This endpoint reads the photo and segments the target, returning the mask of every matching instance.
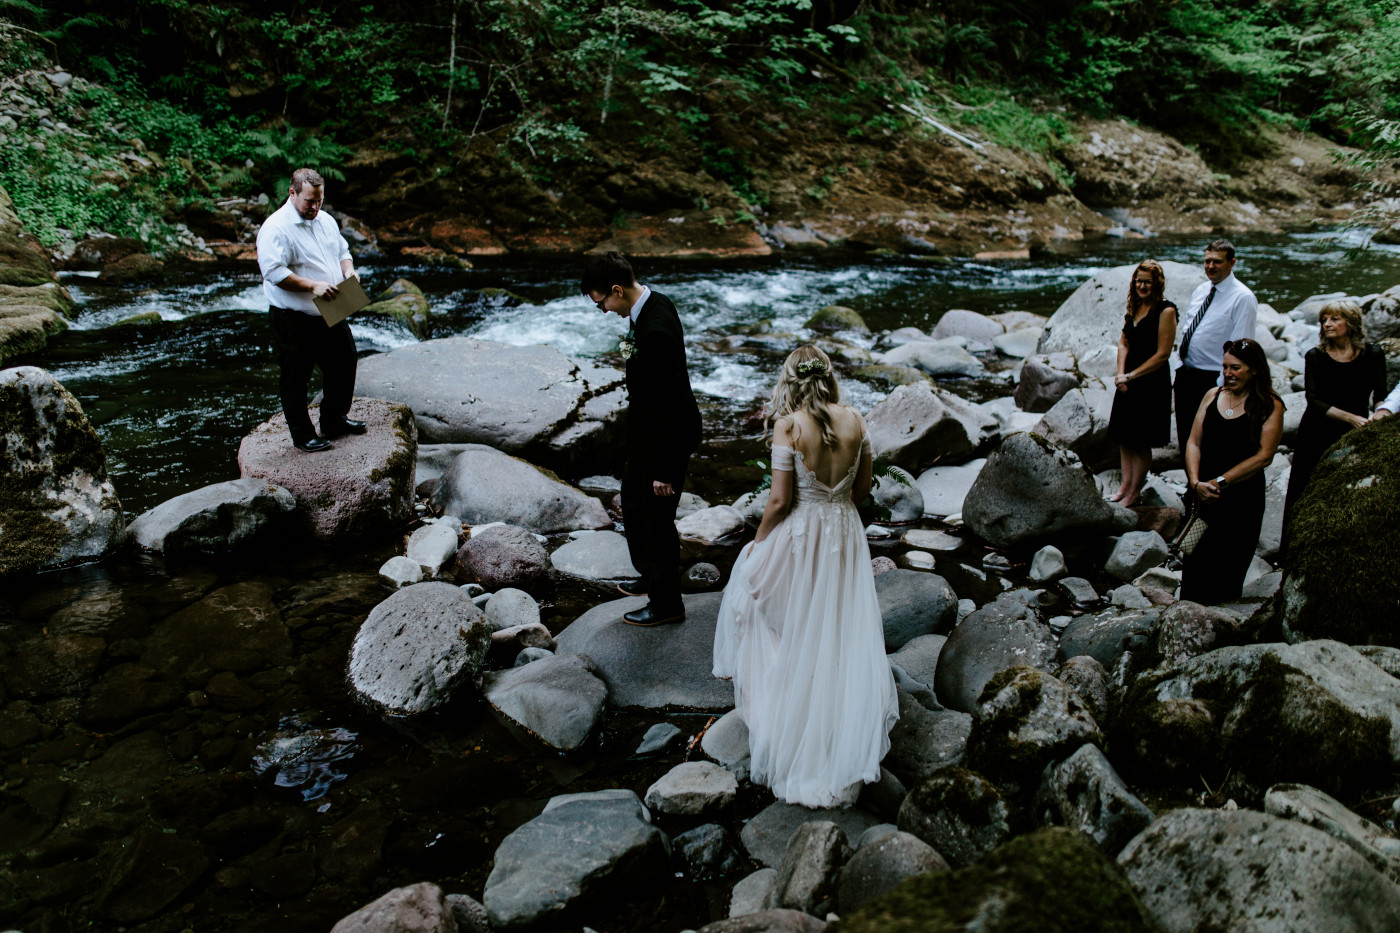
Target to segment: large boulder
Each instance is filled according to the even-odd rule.
[[[1266,813],[1309,825],[1345,843],[1367,859],[1379,871],[1395,882],[1400,883],[1400,840],[1378,825],[1356,814],[1334,798],[1315,788],[1299,784],[1279,784],[1269,788],[1265,796],[1264,807]]]
[[[914,638],[931,634],[946,634],[956,623],[958,597],[946,580],[936,574],[906,569],[896,569],[879,575],[874,579],[884,628],[885,650],[889,652],[897,651]]]
[[[43,369],[27,366],[0,371],[0,575],[34,571],[105,555],[121,542],[125,524],[116,492],[106,473],[105,455],[100,441],[76,398]]]
[[[1042,822],[1066,826],[1087,836],[1110,856],[1116,855],[1128,842],[1151,823],[1154,818],[1152,811],[1130,791],[1097,745],[1085,744],[1065,760],[1046,767],[1035,801],[1036,818]]]
[[[550,555],[550,562],[554,569],[570,576],[596,581],[635,580],[640,576],[632,563],[626,539],[615,531],[606,530],[582,535],[565,543]]]
[[[0,187],[0,359],[38,351],[45,345],[47,338],[65,329],[73,304],[71,296],[56,282],[49,254],[39,241],[27,233],[15,212],[7,192]]]
[[[814,809],[776,800],[746,823],[741,831],[741,840],[749,854],[756,862],[769,867],[778,867],[785,853],[788,843],[797,829],[805,824],[821,821],[833,823],[840,828],[848,839],[858,839],[868,829],[880,823],[879,819],[859,807]]]
[[[1012,810],[1000,790],[983,776],[959,767],[948,767],[934,773],[912,789],[901,805],[898,815],[898,829],[918,837],[938,851],[950,865],[961,867],[971,863],[1010,839],[1013,834],[1011,824]]]
[[[948,708],[975,715],[984,689],[998,673],[1013,667],[1026,665],[1047,673],[1054,671],[1056,644],[1055,636],[1042,619],[1033,594],[1023,589],[1002,594],[995,600],[972,612],[954,629],[940,651],[935,678],[937,698]]]
[[[974,930],[980,933],[1020,933],[1024,931],[1094,931],[1098,933],[1160,933],[1117,867],[1082,835],[1064,828],[1047,828],[1011,841],[974,864],[954,871],[925,873],[843,916],[836,926],[843,933],[949,933]]]
[[[970,459],[973,453],[997,435],[997,420],[962,398],[926,383],[899,386],[885,399],[875,405],[865,418],[874,451],[905,469],[916,473],[934,464],[954,464]]]
[[[770,902],[772,907],[800,910],[811,915],[824,916],[836,908],[837,887],[841,870],[852,854],[846,835],[839,825],[831,821],[817,820],[800,825],[789,839],[782,858],[777,866]]]
[[[879,362],[889,366],[913,367],[933,377],[972,377],[982,375],[985,371],[983,364],[960,345],[951,341],[917,341],[904,344],[880,355]]]
[[[975,715],[967,753],[968,766],[1007,787],[1025,788],[1025,782],[1035,782],[1046,766],[1069,755],[1085,744],[1102,744],[1102,733],[1080,696],[1049,673],[1020,665],[1001,672],[990,681],[984,690]]]
[[[722,593],[711,592],[684,596],[686,619],[682,624],[653,627],[629,626],[622,618],[623,613],[646,606],[645,597],[630,597],[603,603],[584,613],[557,635],[559,652],[585,654],[594,660],[610,691],[610,702],[617,707],[659,708],[672,705],[724,711],[734,706],[733,683],[712,676],[714,634]]]
[[[542,814],[511,832],[496,850],[494,864],[485,884],[483,900],[494,929],[513,928],[558,921],[590,902],[618,893],[633,894],[665,871],[670,861],[665,835],[651,823],[648,812],[633,792],[614,795],[579,795],[547,807]]]
[[[1130,283],[1136,264],[1113,267],[1097,274],[1081,285],[1052,315],[1043,332],[1039,347],[1041,353],[1067,351],[1074,354],[1081,373],[1110,378],[1116,371],[1116,355],[1125,315]],[[1165,297],[1177,305],[1183,316],[1188,309],[1192,292],[1206,278],[1200,266],[1168,261],[1161,261],[1166,281]],[[1184,329],[1178,328],[1178,343]]]
[[[603,714],[607,699],[607,687],[597,675],[596,667],[589,658],[576,655],[559,654],[520,667],[488,673],[483,679],[483,695],[498,719],[508,726],[523,730],[552,749],[566,752],[579,749],[594,731]]]
[[[972,725],[972,717],[968,714],[952,710],[931,710],[924,707],[908,691],[897,689],[899,704],[899,719],[890,731],[891,746],[883,764],[907,786],[917,785],[941,769],[962,765]]]
[[[843,913],[853,912],[863,904],[890,891],[906,879],[927,873],[948,871],[949,867],[944,858],[930,845],[909,833],[896,831],[861,845],[842,870],[839,882],[837,903]]]
[[[1277,603],[1285,639],[1292,642],[1328,637],[1352,645],[1370,644],[1400,647],[1400,615],[1393,570],[1400,563],[1400,487],[1395,468],[1400,461],[1400,417],[1391,417],[1349,432],[1319,463],[1304,493],[1290,512],[1285,535],[1287,545],[1281,596]]]
[[[1391,338],[1400,338],[1400,284],[1388,289],[1372,301],[1367,311],[1365,320],[1367,337],[1372,340]]]
[[[365,358],[358,363],[357,386],[359,392],[404,403],[414,412],[423,439],[428,442],[468,442],[482,444],[553,467],[581,469],[606,462],[621,441],[626,403],[622,372],[569,359],[550,346],[515,346],[465,337],[452,337],[426,341]]]
[[[1032,429],[1032,433],[1039,435],[1057,447],[1072,451],[1092,470],[1097,471],[1120,462],[1119,446],[1108,439],[1107,434],[1113,401],[1111,391],[1104,389],[1087,389],[1073,388],[1057,401]]]
[[[504,588],[515,588],[528,591],[542,583],[547,577],[547,557],[545,549],[530,531],[511,525],[492,525],[473,534],[457,552],[456,563],[464,575],[480,583],[488,591],[494,592]]]
[[[139,516],[127,527],[127,537],[143,548],[169,555],[189,552],[222,552],[253,544],[275,532],[297,505],[295,496],[287,490],[261,479],[240,479],[210,485],[166,501]]]
[[[585,529],[612,528],[612,520],[599,500],[563,483],[529,463],[487,446],[471,444],[457,456],[442,477],[432,498],[443,513],[455,516],[470,524],[502,522],[545,534]]]
[[[1091,657],[1108,670],[1114,670],[1125,651],[1141,651],[1145,654],[1151,645],[1161,622],[1161,609],[1126,610],[1111,608],[1096,614],[1084,614],[1073,619],[1060,635],[1058,655],[1062,662],[1081,655]]]
[[[1084,378],[1077,370],[1073,354],[1065,352],[1045,354],[1028,357],[1023,364],[1013,397],[1017,408],[1023,412],[1046,413],[1069,391],[1080,386]]]
[[[959,337],[975,342],[989,343],[994,338],[1004,333],[1006,329],[1002,323],[990,316],[969,310],[957,309],[950,309],[941,316],[930,335],[935,340]]]
[[[1181,809],[1164,814],[1126,846],[1117,860],[1150,914],[1163,931],[1229,930],[1233,933],[1276,933],[1280,931],[1308,931],[1312,933],[1362,933],[1393,929],[1400,914],[1400,888],[1348,845],[1311,826],[1249,810],[1228,811]]]
[[[472,684],[478,677],[491,642],[491,626],[464,590],[442,582],[423,582],[398,591],[376,606],[357,633],[351,648],[348,676],[351,688],[360,699],[394,715],[418,714],[442,705],[464,686]]]
[[[404,406],[371,398],[355,398],[349,415],[366,423],[367,433],[337,438],[334,450],[310,456],[292,446],[284,415],[280,412],[245,437],[239,446],[238,463],[242,478],[263,479],[288,490],[296,497],[298,514],[306,531],[317,541],[330,543],[390,532],[407,523],[413,514],[417,435],[411,411]]]
[[[1043,438],[1029,433],[1012,434],[993,452],[966,497],[963,513],[964,522],[976,534],[997,548],[1028,547],[1075,536],[1086,537],[1130,530],[1136,525],[1136,516],[1129,510],[1102,500],[1092,475],[1074,453],[1056,448]]]

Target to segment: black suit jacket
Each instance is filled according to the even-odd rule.
[[[647,479],[679,485],[685,473],[688,459],[699,446],[701,437],[701,420],[688,375],[682,327],[674,304],[664,295],[651,291],[638,314],[633,330],[636,350],[626,363],[626,381],[629,401],[627,443],[628,471],[642,471]]]

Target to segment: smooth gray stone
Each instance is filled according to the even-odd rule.
[[[166,501],[139,516],[127,526],[126,535],[143,548],[170,555],[192,552],[222,552],[258,542],[265,533],[276,530],[295,509],[297,500],[291,492],[266,480],[248,478],[212,484]]]
[[[733,774],[719,765],[702,761],[679,763],[649,787],[644,798],[646,805],[654,811],[673,815],[696,816],[711,814],[725,809],[732,805],[737,795],[737,781]]]
[[[433,883],[421,882],[414,885],[393,889],[362,908],[338,921],[332,929],[332,933],[360,933],[371,930],[386,933],[457,933],[458,927],[452,909],[440,888]]]
[[[1110,856],[1114,856],[1134,837],[1152,822],[1155,814],[1129,790],[1097,745],[1089,744],[1081,747],[1062,762],[1047,767],[1036,800],[1036,817],[1043,823],[1067,826],[1090,838]]]
[[[647,597],[629,597],[600,604],[579,617],[556,636],[558,652],[585,654],[594,660],[610,690],[610,701],[614,706],[656,708],[673,705],[709,710],[727,710],[734,706],[732,683],[712,676],[714,634],[721,593],[711,592],[683,596],[687,615],[684,623],[649,627],[630,626],[622,620],[622,613],[647,605]]]
[[[847,838],[858,838],[866,829],[881,822],[878,818],[856,807],[841,809],[812,809],[776,801],[748,822],[741,832],[741,839],[750,856],[765,866],[775,867],[780,863],[793,832],[802,824],[821,820],[833,822],[845,832]]]
[[[1059,587],[1072,602],[1081,605],[1091,604],[1097,602],[1099,597],[1092,584],[1087,580],[1081,577],[1064,577],[1058,581]]]
[[[418,563],[428,576],[436,576],[444,565],[454,558],[459,546],[459,538],[458,527],[453,525],[450,520],[446,523],[440,522],[424,525],[414,531],[409,540],[406,549],[406,556]]]
[[[466,443],[420,443],[417,450],[416,482],[420,484],[428,480],[440,479],[458,455],[470,445]]]
[[[947,640],[946,636],[934,634],[917,637],[904,644],[900,649],[889,656],[891,664],[899,667],[914,680],[930,688],[934,686],[939,655]]]
[[[600,501],[546,475],[531,464],[485,445],[471,445],[459,454],[445,473],[433,495],[433,501],[446,513],[454,515],[472,525],[500,522],[525,528],[537,534],[547,534],[583,529],[610,529],[613,523]]]
[[[1138,587],[1126,583],[1110,591],[1108,598],[1111,605],[1125,609],[1134,610],[1141,610],[1151,608],[1154,604]]]
[[[650,727],[644,735],[641,742],[633,754],[639,756],[653,755],[666,750],[682,735],[682,729],[670,723],[657,723]]]
[[[523,729],[551,748],[571,752],[583,745],[596,727],[607,703],[607,687],[597,675],[596,668],[588,658],[569,654],[558,654],[524,666],[485,674],[482,692],[499,720]]]
[[[952,710],[929,711],[906,691],[898,688],[900,718],[890,732],[891,748],[883,763],[907,787],[913,787],[941,769],[963,763],[973,718],[968,714]]]
[[[975,377],[985,372],[985,366],[966,350],[952,342],[928,341],[903,344],[879,356],[877,361],[885,365],[914,367],[933,377]]]
[[[1112,408],[1113,394],[1111,390],[1093,387],[1071,389],[1053,406],[1031,430],[1056,447],[1074,452],[1090,470],[1097,471],[1120,461],[1119,446],[1107,438],[1107,434]]]
[[[1400,883],[1400,841],[1380,826],[1354,813],[1333,797],[1315,788],[1300,784],[1279,784],[1270,788],[1265,795],[1264,808],[1266,813],[1312,826],[1347,844],[1368,860],[1376,869],[1394,881]]]
[[[917,837],[896,829],[867,844],[861,844],[841,872],[838,889],[838,903],[842,913],[850,913],[869,901],[886,893],[908,878],[925,873],[950,870],[947,862],[933,847]]]
[[[737,710],[731,710],[722,716],[706,730],[700,742],[702,751],[728,770],[734,773],[737,779],[744,780],[749,775],[750,753],[747,725]]]
[[[1084,701],[1072,690],[1049,673],[1024,666],[1010,669],[986,687],[975,714],[967,749],[967,765],[1007,789],[1033,789],[1042,770],[1054,761],[1067,756],[1084,744],[1103,743],[1102,733]]]
[[[1227,811],[1180,809],[1162,815],[1126,846],[1117,861],[1149,913],[1164,931],[1228,930],[1232,933],[1276,933],[1280,931],[1308,931],[1312,933],[1366,933],[1393,929],[1400,914],[1400,888],[1351,847],[1313,827],[1250,810]]]
[[[901,540],[913,547],[927,550],[950,551],[960,549],[966,542],[963,538],[940,531],[920,529],[912,529],[901,535]]]
[[[865,418],[874,450],[914,474],[933,465],[935,461],[945,465],[958,463],[971,457],[975,450],[995,437],[999,430],[997,421],[974,405],[953,394],[923,382],[898,387],[885,399],[874,406]]]
[[[891,467],[892,471],[903,477],[905,484],[893,478],[875,477],[872,489],[872,495],[876,503],[890,510],[888,521],[896,523],[916,522],[924,516],[924,503],[922,493],[916,482],[915,477],[898,467]]]
[[[522,667],[530,663],[554,656],[554,651],[541,647],[534,647],[532,646],[521,649],[516,658],[513,667]]]
[[[1164,563],[1168,554],[1167,544],[1156,531],[1131,531],[1121,535],[1103,568],[1107,573],[1124,581],[1132,581],[1149,569]]]
[[[892,823],[882,823],[871,827],[863,832],[858,838],[855,845],[857,851],[891,834],[899,831],[897,826]]]
[[[613,531],[605,530],[586,535],[565,543],[550,555],[550,564],[559,572],[584,579],[601,581],[634,580],[640,576],[631,561],[625,537]]]
[[[1060,550],[1052,545],[1046,545],[1036,552],[1032,559],[1029,569],[1030,579],[1037,582],[1046,582],[1065,575],[1068,571],[1064,556]]]
[[[721,505],[701,509],[676,521],[677,532],[683,537],[696,539],[706,542],[714,542],[743,530],[745,526],[744,514],[735,508],[727,505]]]
[[[672,850],[684,863],[687,876],[698,881],[706,881],[725,876],[742,867],[747,860],[735,836],[727,828],[715,823],[707,823],[672,838]]]
[[[1054,635],[1044,623],[1034,594],[1027,590],[1014,590],[1002,594],[965,618],[953,631],[941,650],[935,679],[937,697],[947,708],[970,714],[975,714],[984,687],[1000,671],[1019,665],[1028,665],[1047,672],[1053,668],[1056,646]]]
[[[930,335],[932,339],[937,340],[958,336],[970,339],[990,340],[1005,333],[1005,327],[999,322],[986,315],[973,311],[961,309],[950,309],[941,316]]]
[[[540,606],[531,595],[520,589],[507,587],[498,590],[491,595],[485,606],[485,615],[494,630],[498,631],[522,625],[537,625],[541,623]]]
[[[423,578],[423,568],[417,561],[405,556],[395,556],[386,561],[379,569],[378,573],[381,580],[390,584],[396,588],[400,588],[422,582]]]
[[[484,616],[460,588],[443,582],[423,582],[398,591],[375,607],[357,632],[351,648],[348,678],[358,698],[392,713],[405,714],[420,713],[440,705],[477,678],[491,643],[491,629]]]
[[[1074,355],[1065,351],[1051,354],[1030,354],[1025,357],[1013,397],[1017,408],[1028,413],[1046,413],[1069,392],[1081,384],[1082,376],[1078,371]]]
[[[985,463],[985,458],[954,466],[935,466],[920,473],[917,482],[923,497],[925,515],[940,517],[961,513],[968,493]]]
[[[1159,609],[1127,610],[1110,609],[1097,614],[1080,616],[1073,620],[1060,636],[1058,655],[1061,661],[1080,655],[1090,655],[1108,670],[1114,669],[1124,651],[1144,648],[1150,644],[1161,622],[1162,613]]]
[[[947,634],[956,622],[957,596],[946,580],[936,574],[905,569],[898,569],[876,576],[875,583],[883,624],[886,652],[896,651],[913,639],[926,634]]]
[[[1026,358],[1035,353],[1043,332],[1043,328],[1021,328],[993,338],[993,345],[996,350],[1006,356],[1017,358]]]
[[[851,856],[852,851],[844,831],[834,822],[819,820],[805,823],[793,831],[779,863],[769,906],[799,910],[812,915],[823,916],[835,909],[837,888],[841,869]]]
[[[567,908],[594,897],[601,898],[624,891],[634,892],[666,869],[670,861],[664,834],[641,816],[641,803],[630,793],[631,800],[578,799],[553,807],[510,833],[495,852],[494,865],[485,885],[483,900],[494,928],[511,928],[541,923],[562,914]]]
[[[753,872],[738,883],[732,891],[728,916],[733,919],[763,911],[770,898],[777,875],[776,868],[766,867]]]

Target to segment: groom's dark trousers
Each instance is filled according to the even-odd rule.
[[[653,291],[648,296],[633,327],[635,350],[627,362],[626,378],[629,401],[627,431],[627,462],[622,481],[623,519],[631,558],[654,611],[665,614],[682,611],[679,558],[679,539],[674,522],[691,455],[700,446],[701,420],[688,377],[682,327],[675,307],[668,298]],[[670,483],[674,495],[656,496],[653,482]]]

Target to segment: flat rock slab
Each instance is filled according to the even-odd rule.
[[[604,530],[581,536],[564,544],[550,555],[550,562],[554,569],[567,575],[590,580],[634,580],[640,576],[631,561],[625,537],[617,532]]]
[[[458,454],[441,478],[432,498],[445,514],[454,515],[473,525],[501,522],[542,534],[612,527],[612,521],[600,501],[562,482],[525,461],[484,445],[470,445]]]
[[[297,510],[307,531],[318,541],[329,543],[391,531],[406,523],[413,515],[417,437],[411,412],[404,406],[370,398],[355,398],[349,416],[366,422],[367,434],[337,437],[334,450],[311,454],[296,449],[291,442],[284,415],[279,412],[243,439],[237,455],[241,477],[267,480],[290,491],[296,497]]]
[[[262,479],[241,479],[209,485],[166,501],[139,516],[127,527],[127,535],[143,548],[169,555],[188,552],[208,552],[227,551],[256,541],[263,532],[274,529],[296,506],[296,499],[288,490]]]
[[[843,809],[814,809],[778,801],[766,808],[746,824],[741,832],[741,840],[749,853],[755,860],[768,867],[777,867],[781,862],[789,840],[795,830],[806,822],[830,821],[841,828],[848,839],[858,839],[864,831],[882,822],[879,818],[863,810],[854,807]]]
[[[647,605],[646,597],[631,597],[600,604],[582,615],[556,636],[560,653],[586,654],[594,660],[610,691],[610,701],[614,706],[656,708],[673,705],[712,710],[727,710],[734,706],[732,683],[712,677],[714,636],[722,593],[711,592],[683,596],[687,615],[685,623],[648,627],[630,626],[621,619],[623,613]]]
[[[520,667],[489,673],[484,677],[483,694],[498,718],[509,725],[523,729],[550,747],[562,751],[571,751],[580,747],[592,733],[602,715],[607,699],[607,687],[599,677],[590,659],[577,655],[558,654]]]
[[[603,459],[622,439],[622,418],[625,407],[622,372],[569,359],[550,346],[515,346],[465,337],[452,337],[413,344],[360,360],[357,376],[358,391],[405,404],[413,410],[422,438],[429,443],[465,442],[483,444],[557,467]]]
[[[732,805],[737,795],[737,781],[734,774],[719,765],[709,762],[697,761],[679,763],[649,787],[645,797],[645,804],[653,810],[664,813],[691,816],[705,815],[721,811]]]
[[[956,466],[936,466],[921,473],[916,482],[923,496],[925,515],[941,517],[961,513],[963,509],[965,499],[986,460],[978,460]]]
[[[591,898],[604,896],[616,890],[636,891],[670,864],[664,834],[649,822],[637,796],[629,792],[625,798],[580,797],[549,808],[508,835],[496,851],[493,868],[485,884],[483,901],[495,929],[527,926],[558,917]]]
[[[348,675],[351,687],[361,699],[394,714],[415,714],[439,706],[478,675],[491,642],[491,628],[484,615],[461,588],[442,582],[424,582],[402,589],[374,608],[356,635],[351,649]]]

